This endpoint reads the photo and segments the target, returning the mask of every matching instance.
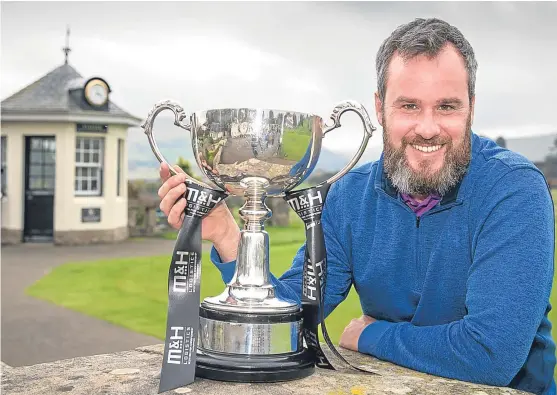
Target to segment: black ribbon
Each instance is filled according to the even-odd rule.
[[[320,346],[318,331],[318,326],[320,322],[325,342],[334,355],[349,366],[358,371],[368,373],[372,373],[351,364],[340,354],[331,341],[326,328],[323,303],[325,290],[327,267],[325,240],[321,220],[322,212],[331,183],[325,182],[319,185],[301,190],[293,191],[286,193],[284,198],[305,224],[306,234],[305,260],[303,270],[302,297],[301,297],[303,312],[303,332],[308,348],[314,355],[316,366],[325,369],[336,370],[325,356]]]
[[[196,367],[196,356],[199,320],[201,262],[202,249],[201,236],[201,220],[221,201],[228,195],[224,192],[203,187],[186,179],[187,191],[185,197],[187,201],[183,223],[177,237],[169,270],[168,283],[168,294],[169,298],[165,345],[159,388],[159,393],[167,391],[190,384],[194,382]]]

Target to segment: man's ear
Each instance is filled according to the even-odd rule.
[[[384,125],[382,124],[383,116],[383,104],[380,99],[379,96],[378,92],[376,92],[375,95],[375,106],[376,116],[378,121],[382,128]]]

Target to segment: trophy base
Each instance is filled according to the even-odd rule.
[[[300,308],[291,313],[260,314],[233,312],[213,309],[203,303],[200,307],[200,327],[198,339],[196,375],[200,377],[220,381],[249,382],[270,382],[294,380],[309,376],[314,372],[315,361],[312,353],[303,347],[302,330],[302,312]]]
[[[300,351],[295,353],[283,355],[263,355],[251,356],[239,354],[218,354],[198,349],[197,354],[196,376],[207,379],[218,381],[253,383],[288,381],[305,378],[313,374],[315,369],[312,354],[305,348]]]

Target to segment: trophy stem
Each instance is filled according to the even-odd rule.
[[[244,195],[246,200],[243,206],[239,210],[240,217],[244,220],[244,231],[259,232],[264,231],[264,222],[272,215],[271,210],[265,205],[266,193],[266,189],[269,185],[269,182],[265,178],[252,177],[244,180],[246,187]]]
[[[265,205],[266,193],[269,183],[266,178],[256,177],[247,177],[241,182],[245,192],[245,201],[239,212],[241,217],[244,221],[244,227],[241,232],[237,255],[235,273],[222,294],[215,298],[205,298],[205,305],[220,310],[251,312],[265,314],[272,314],[298,311],[299,307],[295,301],[280,300],[276,298],[274,287],[270,280],[269,241],[269,235],[264,229],[264,222],[271,217],[271,210]]]
[[[245,188],[245,202],[238,212],[244,221],[244,228],[241,232],[235,275],[229,285],[230,289],[230,295],[236,299],[246,302],[261,303],[266,299],[274,297],[274,289],[269,281],[270,266],[269,261],[269,235],[264,229],[264,222],[271,217],[271,210],[265,205],[266,189],[269,184],[265,178],[252,177],[242,180]]]

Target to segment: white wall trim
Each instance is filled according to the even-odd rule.
[[[1,121],[30,122],[68,122],[114,124],[120,124],[130,126],[139,126],[141,122],[138,118],[133,117],[100,115],[95,113],[77,114],[58,114],[54,113],[50,114],[10,113],[3,113],[1,117]]]

